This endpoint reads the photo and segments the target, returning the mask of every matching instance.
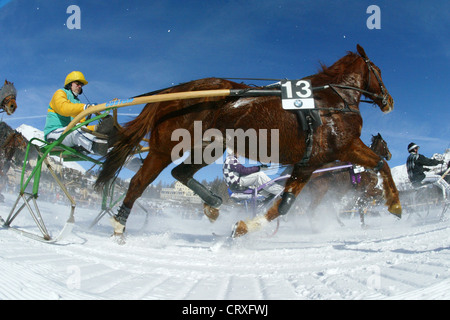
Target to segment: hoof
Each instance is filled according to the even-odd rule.
[[[233,238],[235,238],[239,237],[248,233],[248,228],[245,222],[241,221],[239,221],[234,225],[231,236]]]
[[[215,222],[219,216],[219,209],[212,207],[205,203],[203,205],[203,211],[206,216],[207,216],[211,223]]]
[[[392,204],[388,209],[389,212],[399,218],[401,218],[402,212],[402,208],[400,204]]]
[[[114,232],[114,233],[111,237],[114,242],[120,245],[124,245],[126,242],[126,238],[124,234],[122,233],[118,233]]]
[[[110,221],[112,226],[113,226],[114,230],[114,235],[119,234],[123,234],[125,231],[125,226],[118,221],[115,217],[112,217]]]

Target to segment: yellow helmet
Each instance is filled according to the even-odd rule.
[[[72,82],[77,81],[81,82],[84,85],[88,84],[88,80],[87,82],[82,72],[78,71],[73,71],[67,75],[65,81],[64,86],[66,86]]]

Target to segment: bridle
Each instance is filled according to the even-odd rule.
[[[368,79],[365,90],[357,87],[335,84],[330,84],[316,89],[325,89],[330,87],[343,99],[346,104],[345,99],[333,88],[347,89],[354,90],[360,92],[366,96],[371,98],[373,100],[360,100],[361,102],[372,103],[373,105],[375,99],[382,99],[382,105],[385,106],[388,104],[388,99],[387,97],[388,93],[384,86],[380,76],[376,69],[373,66],[371,61],[367,58],[362,57],[368,68]],[[372,72],[377,80],[380,87],[381,95],[368,91],[370,84],[371,76]]]
[[[359,55],[367,65],[368,71],[368,78],[367,83],[365,89],[360,88],[351,86],[336,84],[329,84],[317,87],[311,87],[312,91],[322,90],[327,89],[332,89],[343,101],[345,105],[345,109],[333,108],[315,108],[315,110],[334,111],[348,112],[352,112],[359,113],[359,110],[355,110],[351,109],[349,104],[336,88],[358,91],[373,100],[359,100],[362,102],[376,104],[374,100],[379,98],[382,102],[382,105],[385,106],[388,104],[388,92],[384,86],[380,76],[377,70],[373,66],[371,61],[367,57]],[[377,81],[381,91],[381,94],[379,94],[368,91],[370,86],[371,78],[371,73],[373,73]],[[250,78],[238,78],[222,77],[223,79],[240,80],[253,80],[276,81],[281,81],[284,79]],[[272,89],[280,86],[279,82],[269,85],[261,87],[264,88],[268,88]],[[276,91],[274,90],[274,96]]]
[[[387,97],[388,93],[384,86],[380,76],[378,72],[373,66],[371,62],[368,58],[363,58],[367,66],[369,71],[368,74],[368,80],[365,92],[368,92],[364,94],[366,95],[370,95],[378,99],[382,99],[382,105],[384,106],[388,104]],[[381,91],[381,95],[379,94],[369,93],[371,92],[367,91],[370,84],[371,76],[372,72],[375,76],[376,80],[377,80]]]

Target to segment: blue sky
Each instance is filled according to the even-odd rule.
[[[371,60],[381,68],[384,82],[395,101],[395,110],[389,114],[382,114],[379,109],[365,103],[360,106],[364,121],[362,140],[368,145],[372,134],[381,133],[393,154],[390,167],[404,164],[407,155],[406,146],[411,140],[421,146],[420,152],[427,156],[450,147],[449,132],[449,103],[450,45],[449,40],[450,2],[446,0],[420,1],[409,0],[389,1],[316,1],[297,0],[203,1],[128,1],[2,0],[0,4],[0,31],[2,38],[0,53],[0,78],[14,82],[18,92],[18,110],[11,116],[1,115],[2,119],[14,128],[26,123],[43,130],[47,107],[53,93],[62,86],[65,76],[72,70],[82,71],[90,83],[83,89],[90,102],[102,103],[115,98],[126,98],[175,84],[205,77],[286,78],[297,79],[317,72],[321,61],[329,66],[349,51],[355,51],[357,42],[362,45]],[[366,24],[372,13],[365,12],[370,5],[377,5],[380,9],[381,29],[369,29]],[[66,11],[71,4],[80,7],[80,29],[69,29],[67,23],[72,14]],[[120,120],[124,122],[136,116],[143,106],[120,109]],[[196,176],[199,180],[220,174],[220,166],[214,165],[200,171]],[[166,171],[159,178],[170,182],[170,174]]]

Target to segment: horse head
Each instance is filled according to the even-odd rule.
[[[386,142],[382,137],[380,133],[379,132],[377,136],[372,136],[372,143],[370,147],[376,154],[384,158],[388,161],[391,159],[392,155],[388,147]]]
[[[12,115],[15,111],[17,108],[16,100],[17,92],[13,84],[13,83],[10,82],[6,80],[4,85],[0,90],[0,103],[1,107],[7,114],[8,115]]]
[[[388,113],[393,110],[394,105],[394,101],[385,86],[382,80],[381,74],[381,70],[371,61],[369,59],[363,48],[358,44],[357,46],[357,50],[360,56],[363,58],[368,70],[366,84],[365,95],[372,99],[374,103],[378,105],[383,113]]]

